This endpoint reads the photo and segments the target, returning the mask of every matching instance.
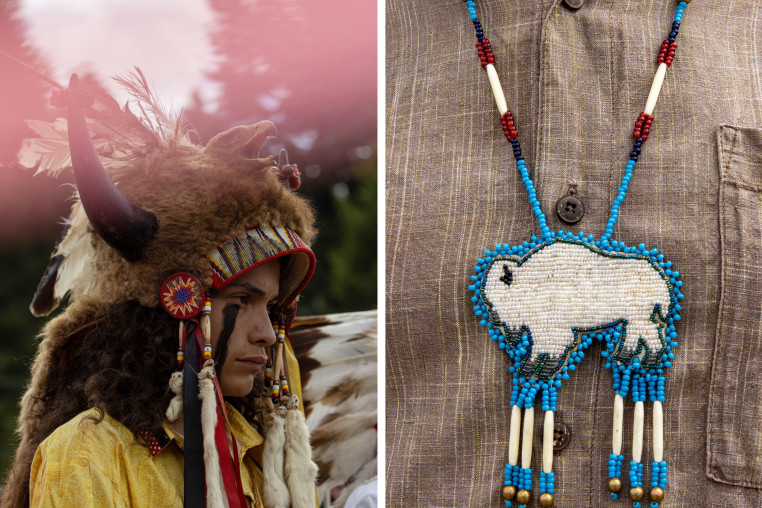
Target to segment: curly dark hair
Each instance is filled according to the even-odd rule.
[[[168,386],[169,378],[176,368],[176,354],[178,321],[159,308],[146,308],[134,300],[115,305],[105,310],[98,319],[77,338],[73,337],[75,345],[69,365],[78,365],[76,369],[62,370],[53,374],[57,380],[58,392],[51,397],[49,428],[50,432],[84,410],[95,407],[101,414],[99,421],[103,419],[104,412],[120,422],[134,434],[138,443],[147,446],[138,432],[145,430],[156,433],[160,430],[167,406],[173,395]],[[259,399],[264,386],[259,377],[254,389],[247,397],[226,399],[239,410],[252,425],[261,430],[261,403]]]
[[[140,445],[148,446],[140,434],[144,429],[156,434],[161,428],[166,409],[173,394],[167,384],[176,367],[178,321],[159,308],[144,307],[134,300],[99,309],[77,328],[66,332],[65,340],[49,363],[46,379],[56,380],[45,384],[44,392],[30,401],[31,405],[44,408],[36,422],[35,434],[40,441],[48,436],[57,428],[89,408],[95,408],[101,415],[94,420],[99,423],[107,413],[131,431]],[[0,506],[24,507],[29,505],[28,490],[33,447],[16,457],[6,479],[5,491],[0,498]],[[256,377],[253,391],[244,398],[225,398],[261,433],[263,404],[260,398],[264,392],[263,376]]]

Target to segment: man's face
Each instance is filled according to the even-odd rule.
[[[273,260],[257,267],[236,279],[212,298],[211,329],[213,352],[221,389],[224,396],[244,397],[252,391],[254,378],[262,372],[267,359],[266,346],[272,345],[276,338],[269,316],[268,311],[277,298],[279,290],[280,264],[279,260]]]

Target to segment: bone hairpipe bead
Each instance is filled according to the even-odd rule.
[[[497,73],[493,64],[487,64],[486,69],[491,87],[499,112],[502,117],[508,110],[506,101],[502,87]]]
[[[644,111],[648,115],[653,116],[653,112],[665,78],[667,67],[666,63],[660,63],[658,67],[651,86]]]
[[[620,455],[622,447],[623,421],[623,403],[624,401],[621,395],[616,394],[614,404],[614,416],[612,440],[612,453],[615,455]]]
[[[662,403],[659,401],[655,401],[653,407],[653,445],[654,461],[659,462],[663,461],[663,412]]]
[[[519,443],[520,437],[519,439],[521,420],[521,409],[515,404],[512,408],[509,439],[509,465],[514,466],[518,465]]]
[[[552,473],[553,455],[554,420],[554,413],[550,409],[545,412],[544,422],[543,443],[542,464],[543,472],[548,473]]]
[[[635,404],[633,434],[633,461],[640,463],[642,456],[644,425],[644,405],[643,401],[637,401]]]
[[[533,442],[534,418],[534,407],[524,409],[524,423],[522,439],[522,455],[521,464],[522,468],[527,469],[531,467],[532,446]]]

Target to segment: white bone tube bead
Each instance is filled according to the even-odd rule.
[[[515,404],[512,408],[509,439],[509,458],[508,462],[512,467],[518,465],[519,446],[521,418],[521,409]]]
[[[508,110],[506,101],[502,87],[497,73],[493,64],[487,64],[486,69],[489,80],[496,103],[501,116],[505,114]]]
[[[543,472],[548,473],[552,473],[553,455],[554,421],[554,412],[548,409],[545,413],[544,422],[543,443],[542,464]]]
[[[664,448],[663,441],[663,412],[662,403],[659,401],[655,401],[653,407],[653,445],[654,461],[659,462],[663,461],[663,452]]]
[[[635,404],[634,418],[633,433],[633,446],[632,450],[633,458],[632,460],[638,463],[641,463],[643,445],[644,429],[644,405],[643,401],[637,401]]]
[[[612,453],[615,455],[621,455],[623,436],[623,426],[624,410],[623,405],[624,401],[622,396],[617,393],[615,396],[614,406],[612,444]]]
[[[658,67],[649,93],[644,111],[647,114],[652,116],[663,84],[667,69],[666,63],[660,63]]]
[[[522,438],[522,448],[521,452],[522,456],[521,463],[522,468],[527,469],[531,467],[532,446],[533,442],[534,418],[534,407],[524,409],[524,422]]]

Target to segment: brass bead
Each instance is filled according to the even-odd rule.
[[[515,486],[505,486],[502,491],[502,494],[505,500],[511,500],[515,497],[517,490]]]
[[[539,499],[539,503],[540,507],[547,508],[552,507],[554,502],[553,495],[549,493],[544,493],[540,495]]]
[[[622,486],[622,482],[620,478],[611,478],[608,482],[608,490],[613,493],[617,493],[621,491]]]
[[[644,494],[644,491],[642,487],[632,487],[634,488],[630,488],[629,494],[631,499],[634,501],[639,501],[643,498]]]
[[[653,487],[650,491],[650,497],[651,501],[660,502],[662,501],[664,497],[664,490],[658,487]]]
[[[516,502],[519,504],[528,504],[530,500],[531,496],[531,494],[528,490],[522,489],[523,490],[519,490],[516,496]]]

